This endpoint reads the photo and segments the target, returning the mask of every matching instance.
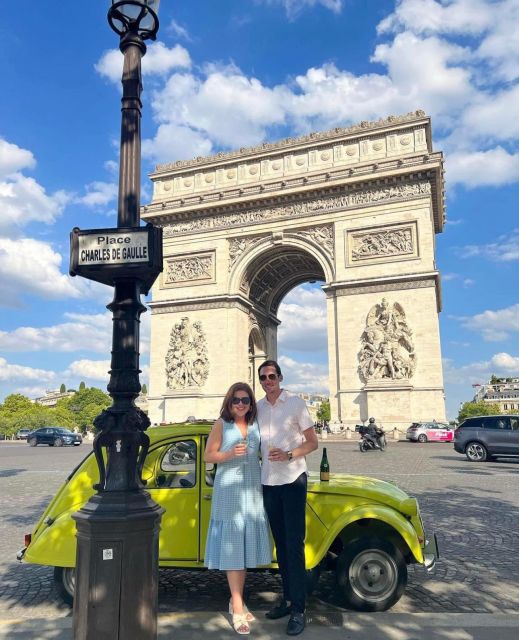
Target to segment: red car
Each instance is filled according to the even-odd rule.
[[[452,427],[446,423],[428,422],[424,422],[420,423],[413,423],[408,429],[406,433],[406,440],[415,441],[423,443],[430,441],[451,442],[454,440],[454,431]]]

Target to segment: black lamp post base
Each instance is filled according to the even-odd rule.
[[[157,636],[158,580],[158,542],[161,516],[164,510],[153,501],[145,490],[129,492],[105,492],[94,495],[84,507],[73,516],[77,526],[77,558],[74,606],[74,640],[155,640]]]

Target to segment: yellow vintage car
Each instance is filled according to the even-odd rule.
[[[320,482],[318,475],[310,474],[308,483],[306,553],[309,593],[316,585],[321,571],[333,570],[346,605],[354,610],[371,611],[386,610],[396,603],[404,592],[407,581],[407,564],[416,563],[432,568],[437,556],[435,535],[427,542],[417,501],[392,484],[371,478],[332,473],[329,482]],[[206,533],[209,521],[215,465],[203,462],[204,449],[210,429],[209,424],[185,425],[149,428],[150,448],[143,468],[143,478],[153,499],[164,508],[159,543],[160,567],[192,568],[203,569]],[[72,603],[75,582],[76,540],[75,523],[71,516],[83,506],[94,492],[93,486],[98,480],[98,469],[92,452],[70,475],[50,503],[31,534],[26,537],[26,547],[18,554],[18,558],[30,563],[53,566],[58,590],[67,602]],[[274,562],[265,570],[274,570],[278,567]]]

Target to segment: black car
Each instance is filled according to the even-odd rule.
[[[39,444],[45,444],[49,446],[56,446],[60,447],[66,445],[71,445],[78,446],[82,443],[82,439],[81,435],[61,427],[43,427],[30,433],[27,438],[28,444],[33,447]]]
[[[465,454],[470,461],[479,462],[490,460],[494,457],[519,456],[519,415],[493,415],[467,418],[454,432],[454,448],[458,453]]]

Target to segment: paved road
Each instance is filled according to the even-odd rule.
[[[455,453],[449,444],[417,444],[390,441],[386,452],[359,453],[354,441],[322,442],[328,449],[331,470],[373,476],[392,481],[419,499],[426,529],[437,533],[443,557],[432,575],[411,566],[407,592],[392,611],[398,613],[454,612],[459,613],[511,613],[519,610],[519,587],[517,579],[516,556],[519,545],[519,498],[518,483],[519,461],[513,460],[474,464]],[[16,563],[15,553],[23,544],[23,533],[28,532],[63,479],[88,451],[88,446],[55,449],[0,442],[0,618],[67,616],[71,611],[60,603],[53,589],[52,569]],[[194,572],[174,570],[161,570],[159,605],[162,613],[224,611],[227,591],[224,575],[219,572]],[[265,609],[278,595],[281,586],[277,576],[259,573],[249,575],[247,585],[250,608]],[[341,604],[335,592],[332,578],[325,576],[308,606],[313,617],[325,616],[328,621],[341,611]],[[309,457],[309,468],[318,469],[320,452]]]

